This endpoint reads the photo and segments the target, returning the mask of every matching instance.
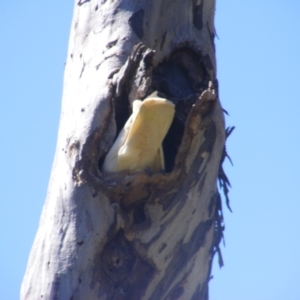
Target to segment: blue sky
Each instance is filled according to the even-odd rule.
[[[225,235],[226,247],[222,249],[225,265],[221,270],[215,263],[210,289],[211,300],[300,300],[299,278],[300,260],[299,256],[300,228],[298,223],[300,207],[300,133],[300,102],[298,90],[300,83],[300,2],[295,0],[279,1],[258,1],[218,0],[216,14],[218,74],[221,102],[230,115],[226,118],[227,126],[237,126],[227,144],[228,151],[234,163],[233,167],[226,162],[225,168],[233,187],[230,192],[232,214],[224,207],[226,227]],[[0,64],[0,91],[1,101],[0,124],[1,144],[0,227],[1,244],[0,253],[0,265],[1,299],[10,300],[18,299],[20,286],[46,194],[55,149],[61,102],[63,74],[73,7],[72,0],[47,3],[34,0],[29,2],[2,2],[0,24],[1,31]]]

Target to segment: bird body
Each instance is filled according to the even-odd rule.
[[[175,112],[175,107],[173,103],[163,98],[147,98],[143,101],[136,99],[133,103],[133,110],[132,114],[124,126],[112,147],[104,160],[103,169],[108,172],[115,172],[125,170],[127,170],[132,173],[133,172],[149,168],[154,172],[158,172],[164,169],[164,156],[162,147],[162,143],[171,125]]]

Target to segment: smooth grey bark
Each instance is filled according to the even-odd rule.
[[[210,277],[212,261],[222,235],[222,220],[220,198],[217,188],[217,181],[224,150],[225,134],[223,113],[218,97],[214,40],[214,22],[215,0],[178,1],[174,0],[147,0],[87,1],[81,0],[75,6],[65,73],[61,117],[56,152],[47,197],[21,289],[21,299],[196,299],[208,299],[208,284]],[[167,167],[165,173],[138,172],[133,174],[123,172],[107,174],[101,170],[103,160],[130,114],[130,104],[135,99],[142,99],[156,91],[176,105],[176,116],[164,143],[164,149]]]

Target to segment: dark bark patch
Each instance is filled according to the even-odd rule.
[[[208,152],[209,154],[212,152],[213,148],[216,138],[217,131],[215,122],[212,120],[207,124],[205,124],[205,128],[206,128],[204,132],[204,137],[205,139],[200,148],[199,153]]]
[[[208,207],[209,217],[211,217],[215,209],[216,205],[216,199],[214,194],[210,199],[209,205]]]
[[[214,31],[212,33],[210,30],[208,23],[206,25],[207,27],[208,33],[209,31],[210,39],[212,47],[214,50],[215,52],[215,45],[214,41],[215,35],[216,35]]]
[[[134,13],[133,14],[129,19],[129,23],[132,29],[139,38],[142,39],[144,35],[143,27],[144,15],[144,11],[145,10],[141,9],[140,10]]]
[[[208,274],[211,274],[212,263],[214,256],[217,252],[218,255],[218,259],[219,265],[221,268],[224,264],[220,247],[220,242],[225,239],[224,238],[224,231],[225,229],[222,208],[222,204],[221,197],[218,191],[211,197],[209,207],[209,211],[210,217],[213,213],[214,215],[214,234],[213,247],[211,250],[211,255],[210,270]],[[205,289],[206,297],[205,299],[208,299],[208,288],[207,290],[208,283],[211,278],[209,275],[206,280],[206,286],[205,284],[206,290]],[[199,298],[194,298],[197,299]]]
[[[200,172],[202,173],[197,176],[198,178],[195,177],[196,179],[199,183],[198,187],[198,191],[201,193],[202,190],[206,179],[206,172],[203,176],[203,172]],[[198,170],[202,162],[202,160],[201,158],[199,164],[198,162],[194,163],[198,166]],[[201,175],[202,177],[201,179],[197,179],[200,178]]]
[[[167,244],[166,243],[162,243],[162,244],[158,252],[159,253],[160,253],[166,248]]]
[[[146,217],[144,209],[145,207],[145,202],[141,202],[136,205],[135,206],[133,210],[133,216],[134,222],[135,224],[139,224],[144,222],[146,221]]]
[[[209,299],[208,294],[208,284],[204,284],[206,285],[203,285],[203,289],[201,285],[198,285],[198,286],[191,299],[192,300],[207,300]]]
[[[203,1],[200,1],[202,2],[198,5],[194,5],[193,12],[193,23],[195,27],[199,30],[202,30],[203,26]],[[195,0],[194,3],[196,2]]]
[[[85,64],[84,62],[80,73],[79,78],[81,78],[85,68]]]
[[[130,275],[136,259],[131,246],[127,240],[126,240],[122,231],[119,231],[116,235],[114,239],[106,246],[103,252],[102,257],[103,264],[106,275],[111,278],[114,283],[120,283],[126,279]]]
[[[162,50],[164,45],[167,33],[168,32],[165,32],[162,37],[160,46],[160,50]]]
[[[119,230],[116,234],[110,233],[109,236],[114,236],[107,244],[101,254],[96,257],[95,262],[94,278],[91,287],[95,287],[96,282],[98,282],[97,286],[99,286],[99,297],[106,294],[107,300],[124,299],[122,300],[133,299],[141,299],[147,287],[155,272],[155,270],[148,262],[144,260],[137,254],[129,241],[125,237],[123,230]]]
[[[208,70],[213,71],[214,68],[210,57],[209,54],[205,54],[207,55],[203,56],[203,62],[205,66]]]
[[[118,41],[118,39],[111,41],[106,45],[106,48],[109,49],[116,45]]]
[[[216,253],[218,253],[218,258],[220,268],[224,265],[221,250],[219,245],[222,240],[224,240],[224,230],[225,230],[223,214],[222,209],[222,203],[220,194],[218,192],[214,195],[215,205],[215,217],[214,215],[215,221],[214,244],[214,247],[212,253],[212,257]]]
[[[89,213],[86,209],[84,221],[85,224],[85,228],[88,233],[92,232],[94,229],[90,214]]]
[[[81,141],[77,140],[75,141],[69,146],[69,150],[70,154],[70,156],[73,151],[78,151],[80,148],[80,142]]]
[[[213,84],[216,94],[217,98],[219,98],[219,86],[218,79],[214,79]],[[229,114],[227,112],[224,113]]]
[[[82,246],[84,243],[85,242],[81,240],[77,242],[77,244],[78,246]]]
[[[49,299],[56,300],[58,300],[60,297],[60,279],[59,275],[55,274],[51,287],[49,295]]]
[[[79,6],[80,6],[86,3],[92,1],[90,0],[79,0],[77,4]]]
[[[184,288],[181,286],[176,285],[175,288],[173,288],[166,299],[167,300],[175,300],[180,299],[180,297],[183,293],[184,292]]]

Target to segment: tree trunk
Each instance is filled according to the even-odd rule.
[[[217,188],[217,181],[224,148],[225,136],[223,112],[218,97],[214,43],[214,22],[215,0],[174,1],[170,0],[134,1],[130,0],[96,1],[82,0],[76,3],[70,37],[68,57],[65,72],[61,118],[56,153],[46,200],[37,234],[31,252],[21,291],[21,299],[88,299],[208,299],[208,287],[213,257],[218,248],[223,229],[220,198]],[[175,104],[175,117],[163,144],[165,159],[165,172],[140,171],[131,173],[123,171],[113,173],[105,172],[102,167],[105,157],[131,113],[131,105],[134,99],[144,99],[154,92]]]

